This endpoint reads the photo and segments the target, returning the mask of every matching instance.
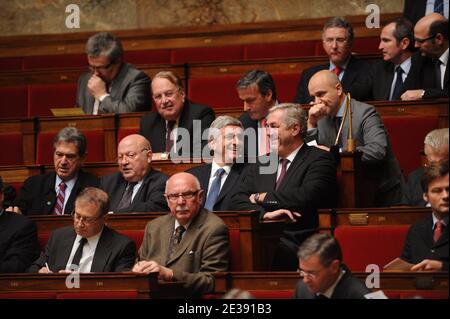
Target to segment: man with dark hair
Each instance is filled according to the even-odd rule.
[[[84,172],[80,169],[85,160],[87,153],[87,143],[85,135],[73,127],[66,127],[59,131],[54,140],[53,144],[54,150],[54,172],[33,176],[27,179],[21,189],[20,194],[14,202],[14,206],[8,209],[26,215],[44,215],[49,214],[58,215],[71,214],[73,211],[75,198],[82,189],[88,186],[98,186],[99,182],[97,177],[89,173]]]
[[[86,45],[86,52],[90,71],[80,76],[78,81],[76,106],[81,107],[86,114],[115,113],[121,113],[145,111],[146,109],[151,107],[150,92],[150,79],[145,73],[135,68],[131,65],[123,62],[123,51],[121,41],[109,32],[101,32],[90,37]]]
[[[421,180],[422,187],[424,191],[423,196],[425,201],[429,202],[432,209],[432,213],[424,219],[411,226],[406,239],[402,254],[400,258],[405,261],[415,265],[410,269],[414,271],[433,270],[437,271],[442,270],[449,271],[449,234],[448,230],[449,198],[449,169],[448,162],[434,163],[426,168]]]
[[[352,45],[354,36],[352,27],[344,17],[333,17],[324,25],[322,35],[323,43],[323,47],[330,60],[328,64],[311,67],[303,71],[298,86],[296,96],[294,100],[295,103],[303,104],[310,103],[313,99],[309,94],[308,85],[311,78],[315,73],[321,70],[329,70],[335,73],[339,78],[342,83],[345,92],[350,92],[352,96],[358,99],[362,98],[356,90],[353,90],[353,85],[363,80],[369,69],[369,64],[365,61],[356,59],[352,54]]]
[[[24,272],[39,255],[39,246],[37,236],[37,228],[35,223],[26,217],[24,216],[3,210],[3,184],[1,176],[0,178],[0,273],[15,273]]]
[[[48,273],[53,272],[79,272],[83,273],[94,272],[114,272],[129,271],[134,263],[136,255],[136,247],[134,242],[127,237],[120,234],[105,225],[105,221],[108,213],[109,203],[108,195],[103,191],[94,187],[86,187],[77,197],[75,202],[74,225],[54,230],[41,256],[29,267],[28,272]]]
[[[237,82],[236,87],[238,95],[244,104],[244,112],[239,119],[243,125],[244,129],[252,129],[254,133],[254,137],[256,141],[250,140],[245,140],[245,153],[247,157],[254,158],[258,156],[265,155],[270,152],[270,142],[267,136],[266,129],[266,117],[270,108],[277,104],[277,97],[275,85],[272,76],[268,72],[257,70],[252,70],[241,77]],[[252,147],[254,145],[256,149]],[[253,136],[248,138],[253,138]]]
[[[303,242],[298,251],[299,267],[300,275],[304,278],[297,283],[293,298],[298,299],[363,299],[370,291],[367,287],[351,274],[350,270],[342,263],[342,254],[340,246],[336,239],[326,234],[314,234]]]
[[[448,97],[449,79],[449,70],[448,66],[449,50],[449,30],[448,19],[437,13],[433,13],[424,17],[417,22],[414,29],[415,45],[423,56],[428,58],[428,63],[427,67],[428,71],[423,77],[423,86],[419,89],[409,90],[402,94],[401,99],[404,100],[430,99],[435,98]]]

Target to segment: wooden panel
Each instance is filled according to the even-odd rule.
[[[0,175],[2,178],[4,183],[22,183],[31,176],[39,174],[42,172],[42,166],[34,165],[28,166],[0,166]]]

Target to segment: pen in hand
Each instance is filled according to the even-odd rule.
[[[49,267],[48,263],[46,261],[45,265],[47,269],[48,273],[52,273],[52,272]]]

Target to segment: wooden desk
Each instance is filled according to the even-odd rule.
[[[67,288],[66,284],[67,274],[0,274],[0,299],[3,294],[9,293],[42,292],[67,293],[98,292],[105,292],[126,291],[137,292],[139,298],[167,298],[184,297],[183,282],[158,282],[157,273],[153,273],[148,275],[132,273],[94,273],[80,274],[80,288]]]

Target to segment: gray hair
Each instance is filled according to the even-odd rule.
[[[323,28],[323,35],[327,29],[332,28],[342,28],[346,29],[347,35],[347,42],[352,43],[354,38],[354,34],[353,29],[350,23],[343,17],[333,17],[326,22]]]
[[[287,127],[289,128],[297,124],[300,126],[300,136],[304,139],[306,136],[307,129],[308,111],[302,108],[299,104],[289,103],[284,103],[273,106],[269,110],[269,114],[275,111],[280,110],[284,110],[285,112],[284,121]]]
[[[109,197],[107,193],[100,189],[95,187],[86,187],[79,193],[76,199],[75,204],[91,203],[96,205],[98,209],[98,216],[102,216],[107,214],[109,210]]]
[[[81,157],[85,155],[87,150],[87,141],[85,135],[75,127],[66,127],[61,129],[55,137],[53,143],[54,149],[61,142],[71,143],[76,146],[78,151],[78,155]]]
[[[265,71],[256,70],[252,70],[247,73],[240,78],[236,84],[236,89],[240,89],[247,88],[253,85],[257,85],[259,91],[262,96],[268,95],[267,94],[270,89],[272,93],[272,100],[275,101],[277,100],[276,88],[271,74]]]
[[[208,133],[208,138],[209,140],[218,138],[218,131],[227,126],[236,126],[241,128],[244,129],[242,123],[237,119],[231,116],[225,115],[216,118],[211,124]]]
[[[449,141],[449,128],[445,128],[441,129],[436,129],[429,132],[426,136],[424,140],[424,144],[430,146],[433,150],[437,151],[441,150],[445,147],[448,147]]]
[[[153,77],[152,82],[159,78],[165,79],[167,80],[178,88],[181,93],[183,90],[183,84],[181,78],[171,71],[160,71]]]
[[[338,260],[342,263],[342,252],[339,244],[337,240],[333,237],[327,234],[322,233],[318,233],[311,236],[304,241],[300,247],[297,255],[300,260],[305,260],[309,259],[312,255],[318,255],[319,258],[322,265],[326,267],[330,266],[333,261]]]
[[[197,192],[199,190],[201,190],[201,186],[199,181],[197,177],[189,173],[185,172],[186,173],[193,176],[195,181],[196,188]],[[170,179],[171,178],[167,179],[166,183],[165,184],[165,193],[167,193],[168,183]]]
[[[90,37],[87,42],[86,47],[86,55],[96,57],[103,56],[107,56],[110,60],[111,63],[117,63],[121,61],[123,54],[123,50],[122,46],[121,41],[109,32],[100,32]]]

